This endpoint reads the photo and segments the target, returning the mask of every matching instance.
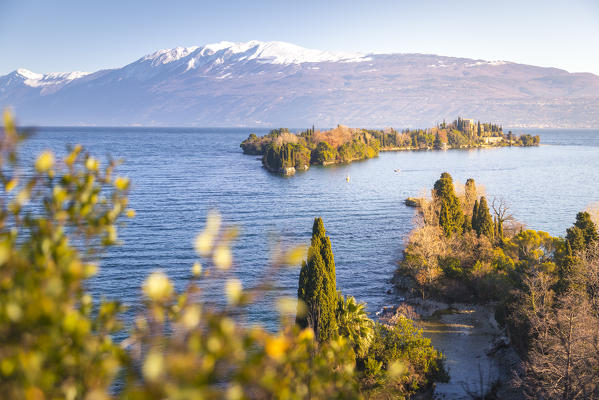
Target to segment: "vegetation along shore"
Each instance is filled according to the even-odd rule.
[[[579,212],[564,237],[552,237],[548,233],[526,228],[512,217],[506,202],[497,199],[489,201],[473,179],[468,179],[464,185],[457,184],[448,173],[443,173],[434,185],[429,198],[419,198],[415,205],[418,210],[418,224],[409,237],[395,277],[396,284],[408,300],[393,312],[414,318],[427,317],[435,312],[458,314],[469,308],[474,309],[485,319],[484,309],[492,310],[491,318],[498,323],[496,343],[491,343],[487,354],[494,354],[501,348],[509,348],[512,354],[500,353],[510,361],[499,366],[505,370],[485,386],[485,398],[598,398],[599,392],[596,376],[599,369],[599,354],[596,347],[599,340],[599,254],[598,213],[592,210]],[[472,368],[471,375],[478,372]]]
[[[271,172],[292,175],[297,171],[307,170],[311,165],[328,165],[349,162],[377,157],[380,151],[434,150],[513,146],[534,146],[540,144],[540,138],[529,134],[515,135],[510,131],[505,134],[501,125],[477,122],[472,119],[458,119],[450,123],[443,122],[432,128],[424,129],[407,129],[400,132],[391,128],[382,130],[374,130],[351,128],[342,125],[330,130],[322,131],[312,128],[294,134],[285,128],[271,130],[269,134],[261,137],[251,133],[240,145],[245,154],[261,155],[263,166]]]

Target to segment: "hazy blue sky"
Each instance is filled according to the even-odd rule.
[[[587,71],[599,74],[599,0],[537,1],[522,0],[484,1],[375,1],[328,0],[268,1],[184,1],[122,0],[118,1],[54,0],[0,0],[0,76],[22,66],[38,73],[75,70],[94,71],[102,68],[119,67],[157,49],[205,44],[221,41],[275,40],[291,42],[305,47],[332,50],[371,52],[414,52],[497,60],[506,60],[544,66],[554,66],[573,72]]]

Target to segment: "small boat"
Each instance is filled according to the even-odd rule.
[[[396,169],[393,171],[397,173],[400,172],[402,171],[399,169]]]
[[[346,182],[350,182],[350,177],[348,174],[346,177]]]

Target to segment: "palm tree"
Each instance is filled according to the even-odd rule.
[[[353,296],[345,297],[338,291],[338,300],[336,313],[338,326],[338,331],[339,335],[347,338],[352,345],[358,357],[364,357],[368,350],[372,341],[374,333],[374,322],[369,318],[365,309],[365,303],[357,303]]]

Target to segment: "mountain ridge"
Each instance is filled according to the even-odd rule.
[[[557,68],[532,66],[505,61],[492,61],[414,53],[387,54],[335,52],[307,49],[289,43],[251,41],[247,42],[221,42],[207,45],[158,50],[119,68],[88,72],[37,74],[22,68],[0,77],[0,107],[13,106],[21,120],[28,124],[57,125],[231,126],[334,126],[339,123],[357,126],[421,127],[461,115],[499,122],[512,127],[541,127],[586,128],[599,126],[599,77],[590,73],[571,73]]]

